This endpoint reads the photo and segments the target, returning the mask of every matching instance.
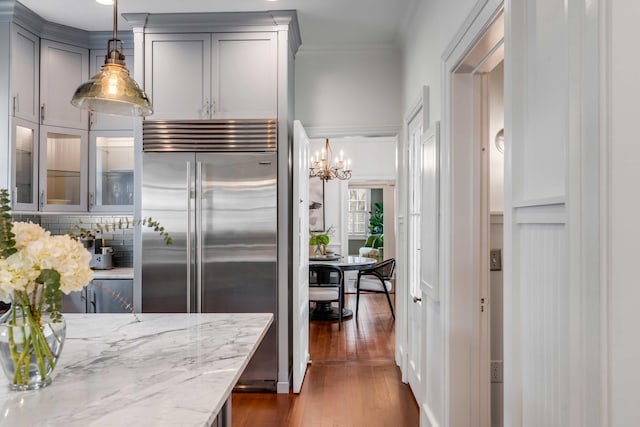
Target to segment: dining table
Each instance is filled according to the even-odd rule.
[[[377,263],[377,259],[357,256],[343,256],[336,254],[329,254],[318,256],[309,256],[309,265],[323,265],[336,267],[340,269],[344,272],[346,271],[361,270],[369,267]],[[328,304],[316,308],[309,315],[312,320],[339,320],[339,309]],[[349,318],[353,316],[353,312],[350,308],[343,307],[342,318]],[[344,292],[345,286],[343,273],[341,287],[341,296],[344,302]]]

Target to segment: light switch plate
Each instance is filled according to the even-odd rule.
[[[500,271],[502,270],[501,265],[501,250],[499,249],[493,249],[491,250],[490,251],[490,270],[493,271]]]
[[[491,382],[494,383],[502,383],[503,381],[503,368],[502,361],[498,360],[494,360],[496,361],[491,361]]]

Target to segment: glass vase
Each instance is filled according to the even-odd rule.
[[[0,317],[0,362],[9,382],[9,389],[19,391],[33,390],[45,387],[52,382],[52,374],[61,353],[66,335],[66,324],[63,317],[55,321],[45,312],[38,320],[28,308],[13,303],[8,312]]]

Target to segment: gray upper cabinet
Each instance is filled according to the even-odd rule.
[[[38,192],[39,124],[16,117],[11,120],[11,156],[12,160],[11,165],[12,191],[12,207],[14,211],[38,211]]]
[[[11,68],[12,112],[13,116],[22,119],[35,123],[39,123],[39,69],[40,47],[39,37],[15,24],[11,25]]]
[[[153,103],[154,113],[150,119],[199,119],[222,118],[277,118],[277,40],[275,32],[245,32],[247,33],[149,34],[145,41],[145,88]]]
[[[68,212],[79,212],[87,211],[88,186],[88,131],[59,127],[41,126],[40,130],[39,175],[39,211]]]
[[[102,131],[105,130],[133,130],[134,118],[132,117],[117,116],[106,114],[95,113],[91,112],[89,118],[89,124],[90,130]],[[105,48],[99,49],[91,50],[89,55],[90,59],[90,71],[89,75],[93,76],[99,72],[104,64],[106,52],[106,43]],[[133,49],[124,49],[126,65],[132,77],[134,70],[134,60]]]
[[[211,47],[211,34],[151,34],[146,36],[145,43],[145,90],[150,98],[153,106],[154,114],[148,118],[155,119],[204,119],[209,117],[207,107],[210,101]]]
[[[227,118],[277,118],[277,42],[275,33],[224,33],[212,35],[212,51],[213,67],[212,90],[213,96],[212,117]]]
[[[40,83],[40,121],[42,125],[57,126],[78,129],[88,129],[88,115],[86,111],[77,108],[70,103],[71,98],[78,86],[89,78],[89,53],[88,49],[78,47],[41,38]]]
[[[89,210],[93,212],[130,212],[133,208],[134,184],[134,139],[131,131],[91,131],[89,137]]]

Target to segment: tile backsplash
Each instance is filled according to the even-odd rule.
[[[39,224],[54,235],[65,234],[70,230],[79,232],[80,228],[89,229],[94,228],[99,224],[105,225],[117,224],[119,220],[126,221],[127,218],[130,222],[134,217],[123,215],[85,215],[62,214],[58,215],[13,215],[15,221],[28,221]],[[104,246],[109,246],[113,248],[113,263],[114,267],[133,267],[133,245],[134,229],[133,227],[114,230],[110,227],[108,232],[100,233],[96,235],[96,239],[104,238]]]

